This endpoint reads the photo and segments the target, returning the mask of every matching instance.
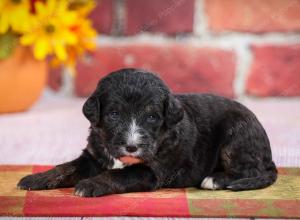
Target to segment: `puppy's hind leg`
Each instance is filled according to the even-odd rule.
[[[235,181],[239,179],[241,177],[238,175],[231,175],[227,173],[223,172],[216,172],[218,173],[214,173],[204,178],[204,179],[201,183],[201,188],[205,189],[216,190],[223,189],[227,189],[230,184]]]
[[[257,173],[258,174],[251,177],[246,177],[249,176],[242,172],[238,174],[232,174],[224,172],[214,173],[209,176],[205,177],[201,184],[201,188],[205,189],[216,190],[227,189],[233,191],[253,190],[266,187],[272,184],[276,180],[277,174],[276,169],[270,170],[270,171],[262,173],[257,172],[257,170],[252,170],[253,173]],[[248,171],[252,172],[249,169]]]
[[[232,182],[226,188],[232,191],[252,190],[257,189],[264,188],[269,186],[275,182],[277,178],[277,171],[275,165],[275,163],[272,169],[272,167],[262,173],[258,174],[257,176],[245,178],[242,178]]]
[[[201,184],[201,188],[214,190],[219,189],[228,189],[232,191],[252,190],[257,189],[264,188],[272,184],[276,181],[277,177],[277,170],[275,164],[271,161],[263,166],[255,166],[259,164],[251,163],[247,163],[247,161],[244,163],[238,160],[233,160],[231,166],[232,167],[225,167],[225,172],[219,172],[213,173],[205,178],[204,179]]]
[[[224,119],[220,121],[216,127],[220,140],[219,144],[222,146],[219,152],[219,161],[218,161],[222,168],[222,173],[213,173],[201,183],[203,188],[218,189],[228,189],[233,191],[250,190],[264,188],[274,183],[277,177],[277,170],[272,158],[269,140],[262,126],[254,115],[245,109],[241,112],[230,112],[225,115]]]

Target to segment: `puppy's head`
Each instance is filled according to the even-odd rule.
[[[155,155],[158,150],[164,132],[173,127],[183,118],[183,110],[178,100],[172,95],[167,87],[158,77],[151,73],[142,70],[132,69],[123,69],[112,73],[100,81],[94,93],[88,98],[83,107],[83,113],[91,123],[91,128],[97,130],[105,147],[111,156],[115,158],[126,156],[136,157],[144,161],[150,161]],[[92,146],[96,148],[101,146]]]

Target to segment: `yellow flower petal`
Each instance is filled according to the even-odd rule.
[[[61,22],[66,25],[72,25],[76,23],[78,17],[77,17],[76,13],[72,12],[70,12],[69,11],[68,16],[61,16]]]
[[[38,40],[37,40],[36,44],[34,46],[34,54],[35,58],[39,59],[40,60],[44,59],[48,53],[49,49],[49,43],[46,38],[42,38]]]
[[[46,6],[48,11],[49,11],[53,12],[59,8],[56,7],[60,4],[56,4],[59,3],[60,1],[63,2],[68,2],[65,0],[56,0],[58,1],[54,0],[47,0],[47,6]]]
[[[28,25],[27,23],[29,19],[28,18],[30,13],[29,10],[30,5],[28,0],[21,1],[16,4],[16,2],[9,0],[2,0],[0,6],[0,32],[4,32],[11,28],[13,31],[21,33],[25,30]]]
[[[36,13],[39,14],[46,14],[46,11],[45,4],[41,2],[37,1],[35,4]]]
[[[64,46],[61,45],[63,44],[57,43],[55,44],[54,45],[54,52],[58,58],[58,59],[63,61],[67,59],[67,54],[65,49]]]
[[[63,38],[64,38],[66,43],[71,44],[71,45],[76,44],[78,40],[76,35],[73,33],[69,31],[65,31],[61,32],[62,39]]]
[[[7,31],[9,27],[8,18],[8,14],[4,13],[1,15],[0,16],[0,33],[4,33],[7,32]]]
[[[90,13],[92,9],[94,9],[96,5],[97,4],[93,1],[86,1],[84,5],[77,9],[79,14],[79,16],[83,17],[88,15],[88,13]]]
[[[29,45],[35,42],[36,36],[32,34],[26,34],[28,35],[23,35],[20,39],[20,43],[23,45]]]

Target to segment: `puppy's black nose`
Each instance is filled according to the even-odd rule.
[[[127,151],[131,153],[136,152],[137,151],[137,147],[135,146],[126,146],[126,151]]]

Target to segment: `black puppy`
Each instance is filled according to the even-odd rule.
[[[208,94],[172,94],[166,85],[155,75],[146,71],[134,69],[123,69],[112,73],[100,81],[94,93],[88,98],[83,107],[83,113],[91,123],[87,146],[80,157],[70,162],[58,166],[46,172],[27,176],[20,180],[18,187],[22,189],[33,190],[50,189],[62,187],[75,187],[75,194],[83,197],[100,196],[108,194],[155,190],[164,187],[201,187],[207,189],[227,189],[235,191],[256,189],[266,187],[275,182],[277,177],[277,171],[272,159],[270,145],[266,132],[253,113],[241,104],[225,98]],[[120,159],[125,156],[139,159],[139,164],[124,164]]]

